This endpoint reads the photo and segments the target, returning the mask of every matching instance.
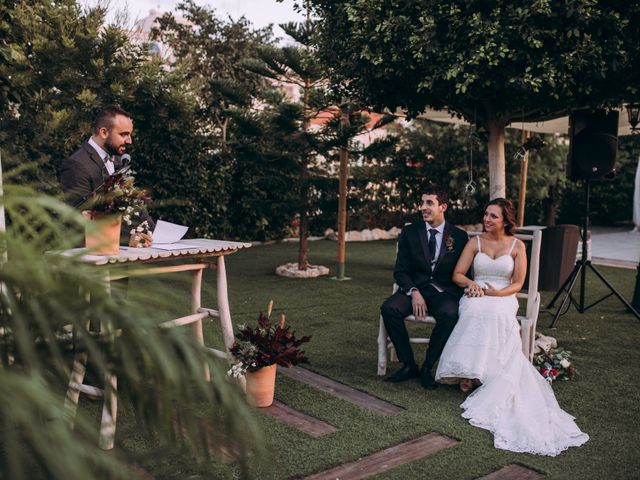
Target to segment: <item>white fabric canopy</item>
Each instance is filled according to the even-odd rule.
[[[540,133],[551,133],[568,134],[569,116],[564,116],[549,120],[537,122],[512,122],[507,128],[530,131]],[[418,118],[439,122],[463,125],[468,125],[468,122],[455,116],[444,110],[440,110],[426,109],[424,113],[418,116]],[[619,119],[618,136],[631,135],[631,128],[629,124],[626,109],[619,109]]]

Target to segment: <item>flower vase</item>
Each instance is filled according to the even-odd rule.
[[[277,368],[277,364],[273,364],[262,368],[254,372],[246,371],[246,393],[249,404],[258,407],[268,407],[272,405],[274,399],[275,381]]]
[[[83,216],[92,221],[86,226],[85,233],[85,246],[89,251],[90,254],[99,255],[118,255],[120,250],[121,215],[98,215],[88,211],[82,211]]]

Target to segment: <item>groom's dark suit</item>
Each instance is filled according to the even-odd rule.
[[[103,160],[95,149],[87,142],[86,142],[63,163],[60,174],[60,180],[66,195],[66,200],[69,205],[76,207],[80,206],[83,200],[105,182],[109,175]],[[119,157],[114,158],[114,167],[116,171],[122,166]]]
[[[60,174],[60,180],[66,196],[65,201],[73,207],[78,207],[99,187],[105,182],[109,175],[104,162],[97,151],[87,142],[86,142],[63,163]],[[150,230],[154,229],[155,223],[145,208],[140,211],[140,221],[147,221]],[[122,168],[122,159],[116,155],[113,160],[115,172]],[[122,234],[124,238],[128,239],[130,233],[123,230]]]
[[[449,223],[445,223],[439,254],[434,267],[427,261],[430,256],[426,226],[424,220],[404,227],[399,237],[397,257],[394,272],[394,278],[399,287],[398,291],[386,300],[380,308],[387,331],[396,350],[399,361],[406,364],[415,362],[404,318],[413,313],[411,296],[406,294],[413,288],[417,288],[424,298],[427,305],[428,313],[436,319],[436,324],[432,332],[424,364],[425,369],[430,370],[438,359],[457,321],[458,315],[458,303],[463,291],[452,280],[454,268],[468,239],[467,233]]]

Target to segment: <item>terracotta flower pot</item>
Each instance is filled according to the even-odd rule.
[[[257,407],[267,407],[273,404],[274,396],[275,382],[277,367],[277,363],[263,368],[255,372],[246,371],[246,389],[247,399],[250,404]]]
[[[92,225],[87,226],[85,233],[85,245],[91,254],[100,255],[118,255],[120,250],[121,215],[95,215],[88,211],[82,211],[84,217],[92,220]]]

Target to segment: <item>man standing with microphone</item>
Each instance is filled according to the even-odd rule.
[[[132,142],[133,122],[130,114],[116,106],[107,106],[100,111],[94,121],[92,136],[62,164],[60,180],[67,197],[67,203],[74,207],[78,207],[99,187],[105,182],[108,177],[130,162],[130,157],[125,151]],[[131,235],[129,246],[152,246],[152,235],[140,232]],[[145,211],[142,220],[146,220],[152,230],[153,222]]]

